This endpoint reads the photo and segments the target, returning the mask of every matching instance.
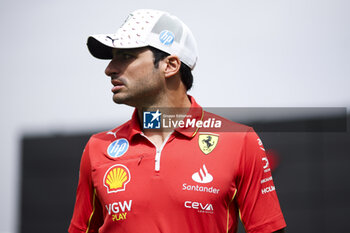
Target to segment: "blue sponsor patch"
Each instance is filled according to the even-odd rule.
[[[123,138],[116,140],[110,144],[107,150],[108,155],[113,158],[116,158],[120,157],[125,154],[126,151],[128,150],[129,144],[127,140]]]
[[[162,44],[170,46],[174,41],[175,36],[172,32],[167,30],[164,30],[160,33],[159,38],[159,39]]]

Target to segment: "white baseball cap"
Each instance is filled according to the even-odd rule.
[[[106,34],[92,35],[88,37],[87,45],[90,52],[94,57],[101,59],[113,59],[112,50],[114,48],[124,49],[133,48],[137,48],[151,46],[163,51],[172,55],[177,55],[181,61],[192,69],[195,67],[198,58],[197,45],[193,35],[190,30],[182,21],[166,12],[148,9],[140,9],[131,13],[115,34]]]

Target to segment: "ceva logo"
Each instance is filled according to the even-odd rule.
[[[196,209],[200,212],[205,213],[213,213],[213,208],[212,204],[208,203],[207,204],[203,204],[199,202],[186,201],[184,204],[185,207],[189,209]]]
[[[213,176],[210,174],[209,173],[205,165],[206,164],[203,164],[203,168],[200,168],[199,172],[194,173],[192,176],[192,178],[195,182],[200,183],[211,183],[209,182],[213,181]]]

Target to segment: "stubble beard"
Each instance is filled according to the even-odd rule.
[[[160,84],[155,81],[150,83],[150,80],[155,80],[150,77],[156,75],[156,79],[160,79],[161,77],[159,74],[157,75],[157,69],[155,67],[150,75],[143,78],[144,81],[139,83],[134,86],[130,87],[129,85],[124,87],[127,88],[119,91],[113,94],[113,101],[117,104],[124,104],[133,107],[140,107],[149,106],[153,105],[155,97],[159,95],[161,88]]]

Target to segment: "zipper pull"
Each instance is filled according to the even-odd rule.
[[[139,166],[141,162],[144,157],[145,156],[141,155],[138,162],[138,166]]]
[[[160,170],[160,162],[161,150],[157,149],[156,148],[155,163],[155,170],[158,171]]]

